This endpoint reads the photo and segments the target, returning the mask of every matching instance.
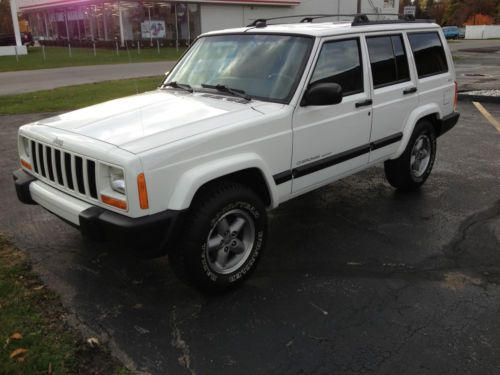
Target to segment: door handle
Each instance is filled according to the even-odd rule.
[[[355,105],[356,108],[359,108],[360,107],[372,105],[373,101],[371,99],[367,99],[367,100],[361,102],[357,102]]]
[[[417,88],[416,87],[412,87],[412,88],[407,89],[403,91],[403,94],[406,95],[411,94],[417,92]]]

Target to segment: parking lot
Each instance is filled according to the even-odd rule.
[[[500,134],[470,103],[462,102],[459,109],[463,115],[456,128],[439,139],[437,161],[430,179],[419,193],[398,194],[385,182],[382,166],[377,167],[288,202],[270,213],[270,239],[267,250],[256,273],[244,286],[228,295],[217,297],[204,296],[180,284],[169,269],[166,258],[140,261],[107,245],[86,242],[77,231],[37,206],[26,206],[17,202],[10,174],[17,167],[16,134],[18,126],[47,115],[0,116],[0,139],[1,201],[0,229],[30,254],[35,269],[51,289],[57,292],[72,315],[67,318],[87,335],[97,336],[111,347],[114,355],[139,372],[151,374],[269,374],[352,374],[363,373],[394,374],[498,374],[500,370],[500,209],[499,179],[500,175]],[[484,103],[485,107],[496,119],[500,119],[500,105]]]

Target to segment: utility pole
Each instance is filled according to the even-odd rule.
[[[15,0],[11,0],[10,3],[11,14],[12,20],[15,39],[16,47],[15,45],[16,50],[23,45],[21,39],[19,25],[17,11],[17,5]]]
[[[361,12],[361,0],[357,0],[357,13],[360,14]]]

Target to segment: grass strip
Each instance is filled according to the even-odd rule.
[[[131,374],[100,346],[93,348],[65,323],[64,317],[66,313],[57,296],[47,288],[32,271],[24,253],[14,247],[0,235],[0,374],[18,375],[33,374],[49,374],[54,375],[71,374],[120,375]]]
[[[49,112],[67,111],[76,109],[99,103],[105,101],[147,91],[153,90],[160,84],[163,77],[150,77],[148,78],[142,78],[110,81],[57,88],[52,90],[46,90],[30,93],[2,96],[0,96],[0,114],[21,114],[26,113]]]
[[[42,47],[28,47],[28,55],[19,55],[17,60],[15,56],[0,56],[0,72],[67,67],[94,65],[147,62],[164,61],[177,61],[186,48],[182,48],[178,51],[174,48],[168,47],[160,48],[160,52],[155,48],[142,49],[139,54],[136,49],[124,50],[120,50],[118,56],[116,50],[106,49],[96,49],[96,54],[94,57],[94,52],[92,48],[71,48],[71,57],[67,47],[45,47],[45,60]]]

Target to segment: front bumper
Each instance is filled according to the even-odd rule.
[[[62,219],[79,229],[83,235],[95,240],[109,240],[125,248],[148,253],[148,255],[161,255],[176,241],[176,230],[181,220],[183,211],[168,210],[155,214],[137,218],[132,218],[95,206],[63,193],[31,176],[22,169],[18,169],[13,174],[18,199],[22,202],[28,204],[38,204]]]

